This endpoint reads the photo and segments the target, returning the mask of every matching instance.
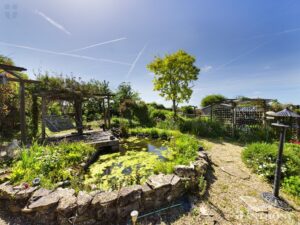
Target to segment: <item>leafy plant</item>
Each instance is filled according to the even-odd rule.
[[[276,165],[277,152],[278,146],[277,144],[259,143],[254,143],[247,146],[242,153],[242,158],[246,165],[251,168],[255,172],[260,175],[266,178],[271,182],[273,182]],[[295,188],[299,185],[300,163],[300,146],[293,144],[285,144],[283,155],[282,173],[283,185],[285,191],[294,195],[298,195],[299,188]]]
[[[93,153],[95,149],[89,145],[80,142],[74,143],[64,143],[64,142],[57,145],[49,145],[45,146],[39,145],[35,143],[28,149],[23,149],[20,158],[14,162],[12,168],[11,181],[15,183],[27,182],[30,183],[34,180],[32,179],[39,177],[41,180],[41,185],[44,187],[52,187],[58,182],[66,180],[70,180],[71,181],[81,172],[78,166],[84,159]]]

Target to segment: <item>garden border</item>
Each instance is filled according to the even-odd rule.
[[[103,192],[99,191],[95,191],[88,193],[81,191],[76,195],[74,189],[63,188],[59,188],[52,190],[36,187],[29,187],[25,189],[23,186],[14,186],[6,182],[0,185],[0,206],[13,213],[21,214],[27,217],[36,223],[51,225],[57,224],[62,225],[72,224],[81,225],[108,224],[118,224],[127,223],[131,210],[137,210],[141,212],[145,212],[171,203],[185,194],[190,192],[195,193],[206,187],[199,187],[199,179],[206,176],[208,168],[210,162],[207,153],[199,150],[197,159],[188,166],[178,165],[174,167],[174,174],[163,174],[153,175],[149,177],[145,184],[124,187],[117,191]]]

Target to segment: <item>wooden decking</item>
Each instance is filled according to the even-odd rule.
[[[107,147],[111,147],[113,151],[114,150],[119,150],[119,139],[118,139],[109,131],[88,131],[81,135],[76,134],[58,135],[47,138],[46,141],[48,143],[58,143],[62,141],[73,142],[77,142],[82,141],[88,144],[90,144],[94,146],[98,149]]]

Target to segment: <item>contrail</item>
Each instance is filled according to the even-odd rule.
[[[263,42],[252,49],[251,49],[236,57],[232,59],[226,63],[223,64],[217,67],[215,70],[217,70],[230,64],[236,61],[245,56],[250,54],[259,48],[260,48],[273,40],[275,37],[271,38],[271,39],[264,42]],[[295,32],[300,31],[300,28],[292,28],[294,29],[290,29],[278,32],[266,34],[264,34],[252,37],[251,39],[258,38],[260,38],[268,36],[277,36],[282,34]]]
[[[266,41],[249,50],[238,56],[223,64],[217,67],[215,70],[218,70],[224,67],[229,65],[243,57],[250,54],[259,48],[260,48],[268,43],[274,39],[272,39],[267,41]]]
[[[99,46],[108,44],[110,43],[119,42],[119,41],[127,39],[126,37],[124,37],[116,39],[103,42],[95,44],[90,45],[85,47],[80,48],[69,51],[67,51],[67,53],[71,53],[79,51],[88,49]]]
[[[70,32],[63,26],[52,19],[42,12],[38,10],[36,10],[35,13],[40,16],[53,26],[60,30],[66,34],[69,35],[71,35],[71,32]]]
[[[138,61],[146,48],[148,44],[144,44],[146,45],[140,50],[135,59],[131,65],[131,66],[126,76],[126,79],[128,79],[135,67]]]
[[[289,33],[297,32],[300,31],[300,27],[297,28],[289,29],[277,32],[271,33],[267,33],[259,35],[256,35],[249,38],[247,40],[262,38],[269,36],[275,36],[284,34]]]
[[[67,56],[75,58],[79,58],[88,60],[101,62],[105,62],[122,65],[131,66],[132,64],[125,62],[118,61],[102,58],[97,58],[86,56],[74,54],[67,53],[61,52],[57,52],[49,50],[41,49],[28,46],[13,44],[4,42],[0,42],[0,45],[2,45],[11,47],[24,49],[42,53],[45,53],[54,55]]]

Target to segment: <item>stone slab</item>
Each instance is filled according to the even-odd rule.
[[[263,200],[250,196],[240,196],[240,198],[247,206],[250,210],[257,213],[262,212],[268,212],[270,208],[270,206],[264,202],[263,201]]]
[[[238,178],[243,179],[245,180],[250,178],[250,175],[248,174],[244,171],[243,171],[237,167],[233,165],[226,165],[228,166],[224,166],[220,167],[221,170],[230,175]]]

